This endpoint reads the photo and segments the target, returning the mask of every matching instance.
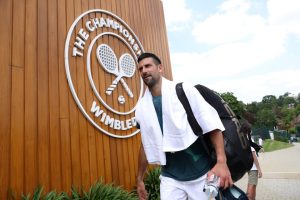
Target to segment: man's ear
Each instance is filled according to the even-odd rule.
[[[162,72],[163,71],[163,67],[162,64],[159,64],[158,66],[159,72]]]

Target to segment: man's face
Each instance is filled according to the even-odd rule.
[[[150,88],[154,86],[160,79],[161,78],[162,66],[161,64],[156,65],[153,59],[154,58],[149,57],[142,60],[138,63],[138,69],[141,76],[145,84]]]

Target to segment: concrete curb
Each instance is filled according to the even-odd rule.
[[[261,178],[268,179],[300,179],[300,172],[265,172],[267,173],[263,173],[263,177]]]

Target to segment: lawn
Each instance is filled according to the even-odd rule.
[[[291,144],[284,142],[273,140],[268,139],[264,141],[263,147],[265,152],[269,152],[277,150],[286,148],[291,147],[294,145],[292,144]]]

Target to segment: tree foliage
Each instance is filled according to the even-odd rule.
[[[276,104],[276,97],[273,95],[267,95],[263,97],[262,102],[263,103],[267,105],[271,105]]]
[[[295,98],[290,96],[289,97],[290,93],[285,93],[277,98],[273,95],[267,95],[263,97],[261,102],[253,102],[245,107],[246,111],[250,113],[255,116],[255,122],[253,123],[255,127],[267,127],[271,129],[275,126],[283,130],[288,130],[294,126],[294,120],[300,113],[300,102]]]
[[[244,111],[244,103],[242,101],[238,101],[237,99],[232,92],[228,92],[224,93],[221,93],[220,96],[224,99],[222,100],[226,101],[229,106],[235,114],[239,117],[241,117]]]
[[[237,99],[232,92],[226,92],[219,95],[225,100],[236,115],[247,120],[256,128],[260,128],[264,127],[272,130],[275,126],[276,127],[282,130],[294,130],[298,133],[298,129],[295,126],[295,121],[296,117],[300,115],[300,92],[297,97],[293,97],[287,92],[277,98],[273,95],[267,95],[263,97],[261,102],[253,102],[249,104],[245,104]]]
[[[266,127],[270,129],[273,129],[276,125],[277,124],[276,121],[276,117],[274,113],[273,114],[272,110],[265,108],[266,109],[259,110],[257,114],[257,117],[256,126],[261,127]]]

